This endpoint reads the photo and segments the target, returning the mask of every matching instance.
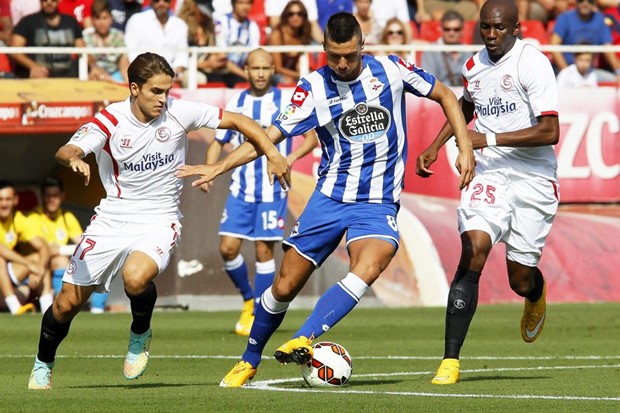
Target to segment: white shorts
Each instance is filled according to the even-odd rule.
[[[160,273],[167,267],[173,250],[180,237],[181,225],[178,221],[166,223],[138,223],[117,221],[100,217],[96,217],[86,229],[64,273],[63,282],[79,286],[97,285],[96,292],[109,292],[111,281],[120,273],[125,261],[131,252],[140,251],[146,254],[154,260],[158,267]]]
[[[501,171],[484,172],[476,176],[466,189],[462,191],[460,205],[457,209],[459,233],[474,230],[480,230],[489,234],[493,244],[500,242],[506,244],[506,255],[508,259],[530,267],[537,266],[559,204],[559,188],[556,182],[537,176],[511,170],[499,170]]]

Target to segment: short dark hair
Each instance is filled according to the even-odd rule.
[[[94,0],[91,7],[91,15],[94,17],[99,17],[102,13],[107,12],[107,13],[112,14],[112,10],[110,5],[107,0]]]
[[[64,192],[64,186],[62,182],[59,178],[52,176],[46,176],[40,185],[40,189],[41,195],[44,195],[46,189],[49,188],[59,188],[61,192]]]
[[[328,39],[338,44],[345,43],[356,37],[358,38],[361,44],[362,38],[362,33],[361,28],[357,20],[352,13],[344,12],[340,12],[331,16],[328,21],[324,34],[324,42],[326,43]]]
[[[454,10],[450,10],[446,11],[441,19],[441,22],[444,23],[450,21],[459,20],[462,24],[465,21],[463,16],[458,12]]]
[[[127,71],[129,84],[136,83],[140,88],[152,77],[158,74],[166,74],[172,78],[176,77],[174,71],[168,62],[161,56],[154,53],[147,52],[139,55],[135,58],[129,66]]]
[[[15,192],[16,188],[15,185],[13,182],[6,180],[0,180],[0,190],[7,188],[12,188]]]

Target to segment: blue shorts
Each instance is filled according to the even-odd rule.
[[[230,195],[229,195],[224,209],[222,214],[219,235],[227,236],[255,241],[255,240],[270,241],[282,241],[284,232],[286,213],[287,199],[286,198],[272,202],[248,202]]]
[[[397,216],[399,205],[392,203],[344,203],[336,201],[315,190],[304,210],[288,238],[284,240],[285,247],[294,247],[298,253],[319,267],[337,247],[346,232],[346,246],[354,241],[365,238],[380,238],[393,244],[396,250],[399,245],[399,234],[397,224]]]

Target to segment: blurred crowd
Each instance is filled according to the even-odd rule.
[[[408,53],[401,46],[416,43],[433,43],[451,45],[480,43],[476,19],[484,0],[236,0],[0,0],[0,53],[4,47],[36,46],[129,48],[132,53],[105,53],[89,55],[89,79],[126,83],[126,67],[140,51],[154,50],[163,55],[176,71],[179,86],[187,85],[188,52],[183,50],[190,46],[215,46],[222,47],[272,45],[300,46],[321,44],[323,30],[329,16],[338,11],[346,11],[354,14],[362,26],[366,45],[395,45],[392,52],[438,75],[441,81],[454,86],[461,85],[460,67],[471,53],[445,52]],[[620,0],[515,0],[520,13],[521,37],[537,45],[603,45],[620,44]],[[614,52],[598,54],[547,53],[562,85],[594,85],[604,83],[617,83],[620,79],[620,61]],[[78,77],[77,57],[70,54],[0,54],[0,78]],[[228,53],[206,53],[199,56],[197,77],[199,85],[223,86],[248,85],[243,68],[247,54],[232,51]],[[290,86],[300,79],[300,50],[272,54],[276,70],[275,83]],[[323,53],[311,54],[310,65],[313,70],[326,62]]]

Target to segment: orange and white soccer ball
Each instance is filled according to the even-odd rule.
[[[302,375],[307,384],[312,387],[323,386],[344,386],[350,379],[352,372],[352,360],[347,350],[342,346],[336,343],[330,342],[319,342],[313,345],[313,358],[307,363],[302,366]]]

